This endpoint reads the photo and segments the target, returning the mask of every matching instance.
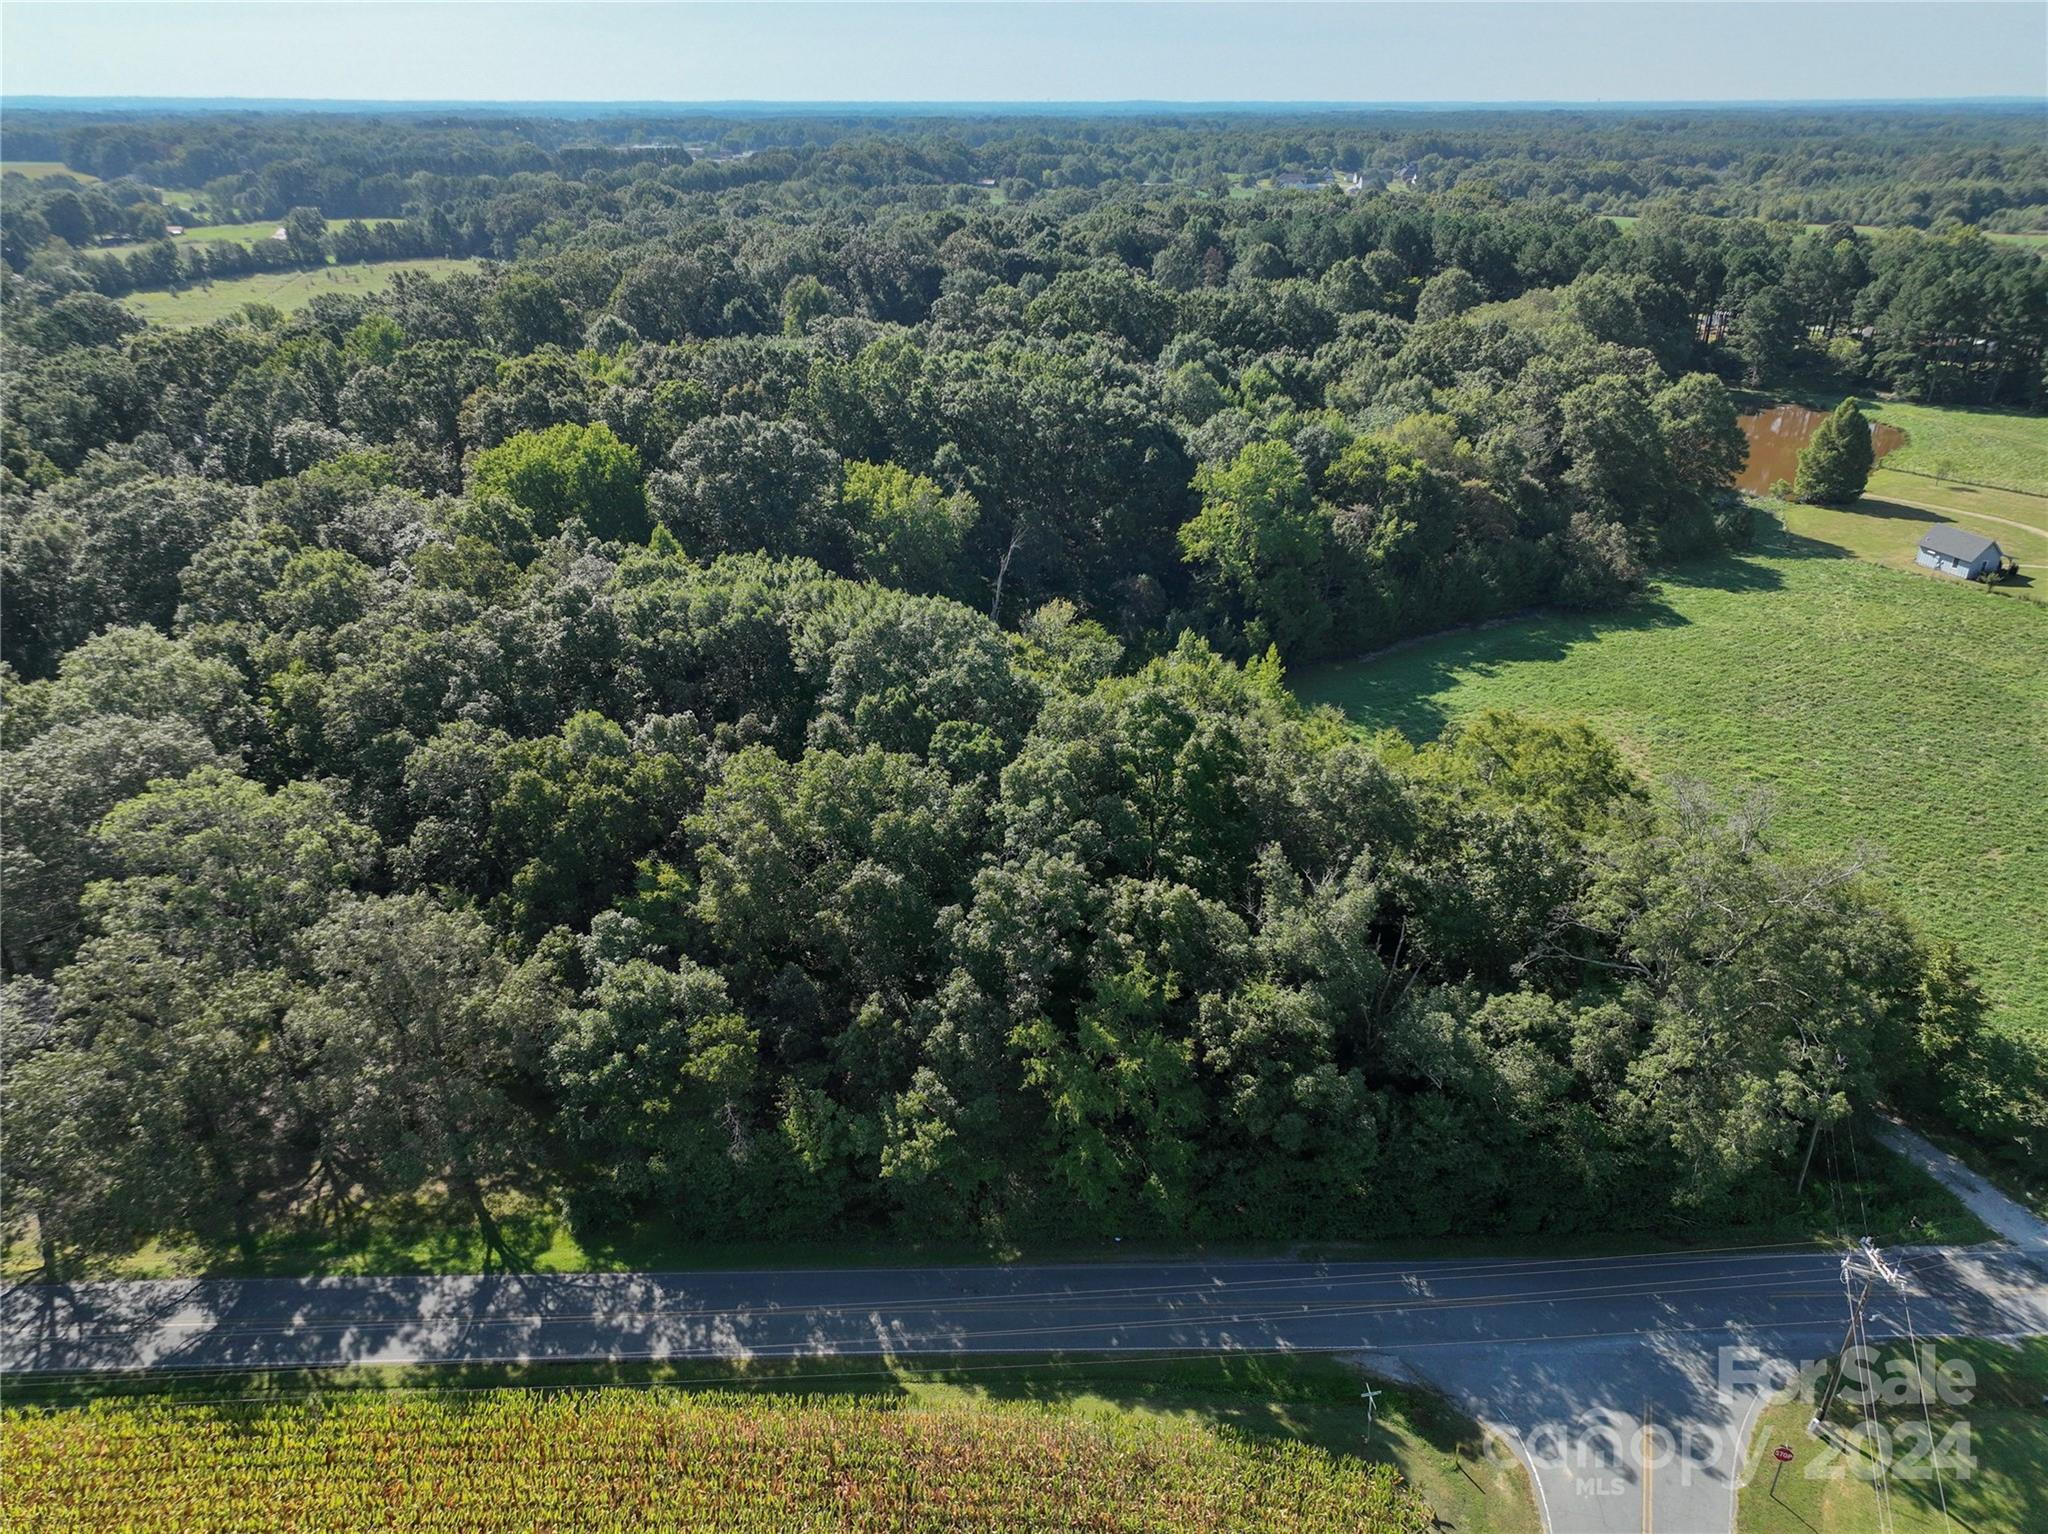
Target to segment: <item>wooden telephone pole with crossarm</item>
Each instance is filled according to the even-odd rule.
[[[1807,1427],[1808,1434],[1817,1436],[1822,1432],[1828,1412],[1840,1390],[1845,1371],[1844,1360],[1856,1339],[1863,1334],[1864,1310],[1876,1282],[1882,1279],[1902,1291],[1906,1284],[1905,1275],[1881,1254],[1870,1237],[1864,1236],[1855,1249],[1843,1255],[1842,1270],[1845,1291],[1850,1297],[1849,1323],[1828,1384]]]

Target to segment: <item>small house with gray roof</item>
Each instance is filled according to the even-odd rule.
[[[1919,542],[1916,561],[1919,565],[1964,579],[1975,580],[2000,568],[2003,557],[2000,547],[1995,541],[1951,524],[1938,524],[1928,530]]]

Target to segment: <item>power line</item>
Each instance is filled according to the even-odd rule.
[[[475,1315],[310,1318],[298,1321],[223,1325],[212,1321],[170,1322],[149,1325],[80,1325],[77,1338],[103,1338],[139,1331],[185,1331],[244,1339],[346,1330],[387,1330],[443,1322],[472,1330],[541,1324],[651,1322],[709,1324],[747,1318],[871,1316],[883,1311],[956,1313],[989,1321],[1045,1304],[1083,1311],[1106,1303],[1199,1304],[1204,1308],[1148,1318],[1009,1327],[959,1327],[951,1334],[964,1339],[1020,1332],[1040,1334],[1316,1318],[1438,1312],[1484,1307],[1692,1294],[1805,1277],[1800,1267],[1773,1267],[1679,1278],[1634,1277],[1619,1283],[1580,1284],[1532,1292],[1496,1290],[1463,1296],[1408,1292],[1379,1298],[1351,1295],[1291,1300],[1274,1290],[1340,1286],[1360,1279],[1323,1276],[1255,1281],[1216,1287],[1184,1285],[954,1297],[945,1295],[877,1299],[766,1309],[759,1305],[536,1312]]]
[[[1853,1345],[1861,1358],[1868,1359],[1871,1353],[1866,1317],[1867,1302],[1880,1280],[1906,1294],[1909,1288],[1907,1274],[1883,1255],[1868,1235],[1842,1261],[1842,1279],[1850,1311],[1843,1347],[1827,1387],[1808,1426],[1809,1434],[1824,1436],[1827,1415],[1840,1390],[1846,1371],[1846,1359]],[[1873,1486],[1881,1532],[1896,1529],[1896,1515],[1890,1477],[1890,1457],[1883,1424],[1875,1419],[1874,1410],[1863,1413],[1862,1424],[1877,1430],[1869,1435],[1876,1453],[1877,1473]],[[1909,1308],[1907,1329],[1912,1332]]]
[[[843,1302],[781,1307],[806,1313],[915,1308],[986,1309],[1042,1300],[1068,1303],[1107,1299],[1162,1298],[1185,1294],[1200,1298],[1222,1292],[1311,1287],[1343,1283],[1396,1282],[1412,1285],[1472,1277],[1526,1278],[1598,1266],[1614,1269],[1670,1267],[1714,1256],[1760,1255],[1825,1248],[1809,1240],[1569,1258],[1481,1259],[1448,1266],[1424,1268],[1365,1262],[1307,1264],[1318,1271],[1287,1276],[1234,1278],[1196,1277],[1176,1282],[1025,1289],[974,1295],[890,1294]],[[487,1324],[659,1317],[718,1318],[759,1312],[759,1303],[719,1307],[682,1305],[580,1311],[540,1310],[446,1317]],[[608,1279],[624,1284],[647,1274],[600,1274],[493,1275],[501,1284],[531,1279],[581,1288],[601,1288]],[[208,1328],[219,1334],[251,1335],[269,1331],[305,1329],[300,1325],[255,1324],[230,1327],[213,1322],[161,1322],[154,1330]],[[315,1326],[417,1324],[422,1317],[339,1313],[319,1318]],[[945,1271],[984,1273],[1000,1278],[1007,1270],[994,1268]],[[193,1282],[275,1283],[279,1280],[201,1280]],[[831,1270],[855,1276],[880,1270]],[[1090,1265],[1087,1271],[1114,1271],[1111,1265]],[[732,1277],[731,1273],[695,1275],[698,1279]]]
[[[1877,1459],[1878,1474],[1874,1486],[1879,1514],[1880,1530],[1887,1534],[1896,1530],[1896,1513],[1890,1477],[1887,1436],[1883,1423],[1876,1418],[1876,1401],[1863,1419],[1876,1430],[1871,1435]],[[1859,1344],[1866,1359],[1871,1351],[1867,1331],[1860,1313],[1858,1317]]]
[[[1953,1528],[1946,1500],[1945,1481],[1939,1461],[1940,1455],[1935,1443],[1930,1409],[1927,1399],[1927,1381],[1920,1368],[1921,1359],[1920,1346],[1914,1326],[1909,1293],[1902,1289],[1901,1295],[1914,1366],[1916,1383],[1920,1397],[1924,1423],[1928,1436],[1928,1455],[1935,1474],[1939,1502],[1945,1527]]]

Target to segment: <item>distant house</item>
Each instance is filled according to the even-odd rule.
[[[1995,541],[1951,524],[1938,524],[1928,530],[1919,543],[1916,561],[1919,565],[1964,579],[1975,580],[2000,568],[2004,555]]]
[[[288,232],[284,226],[280,225],[268,238],[274,241],[287,241],[289,238]]]
[[[165,232],[168,237],[178,237],[183,236],[186,232],[184,226],[176,225],[167,225]]]

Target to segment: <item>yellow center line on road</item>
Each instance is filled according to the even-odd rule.
[[[1651,1429],[1647,1401],[1645,1401],[1643,1418],[1641,1447],[1639,1457],[1642,1473],[1642,1534],[1653,1534],[1653,1479],[1654,1471],[1651,1442]]]

